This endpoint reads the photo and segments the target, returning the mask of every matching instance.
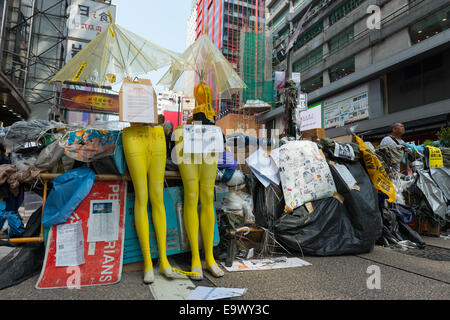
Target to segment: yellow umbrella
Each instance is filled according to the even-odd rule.
[[[237,89],[248,88],[229,62],[211,41],[207,35],[203,35],[190,46],[181,55],[182,59],[171,64],[169,69],[160,80],[157,84],[165,86],[170,90],[183,91],[187,95],[192,96],[194,89],[194,84],[208,81],[211,71],[213,75],[213,89],[224,97],[227,93],[229,97],[233,91]]]
[[[85,82],[102,86],[113,85],[121,82],[126,77],[133,77],[144,74],[175,62],[180,61],[180,55],[157,45],[124,28],[113,23],[111,18],[110,25],[73,58],[49,81],[52,82],[63,82],[67,81],[76,82]]]

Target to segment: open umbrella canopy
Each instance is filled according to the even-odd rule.
[[[102,86],[118,84],[126,77],[133,77],[145,74],[175,62],[180,61],[180,55],[157,45],[124,28],[112,23],[106,29],[95,38],[69,62],[52,78],[50,82],[62,82],[66,81],[77,82],[85,82]]]
[[[212,79],[212,86],[213,92],[216,91],[224,97],[226,93],[230,96],[233,91],[237,89],[248,88],[229,62],[211,41],[207,35],[202,35],[190,46],[181,55],[182,59],[171,64],[169,69],[160,80],[157,84],[165,86],[170,90],[183,91],[187,95],[192,95],[193,91],[195,85],[201,82],[208,82]]]

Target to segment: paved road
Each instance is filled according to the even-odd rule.
[[[149,286],[142,283],[142,273],[139,264],[125,266],[121,281],[117,284],[109,286],[85,287],[78,289],[62,289],[38,290],[33,287],[38,279],[37,275],[15,286],[0,291],[0,299],[7,300],[151,300],[159,299],[166,300],[184,300],[196,286],[239,288],[247,288],[244,295],[233,300],[450,300],[450,262],[432,260],[403,253],[396,250],[376,246],[373,252],[360,255],[329,257],[299,257],[312,264],[304,267],[264,271],[226,272],[223,278],[214,278],[205,272],[205,279],[197,283],[187,279],[167,280],[158,275],[155,284]],[[380,273],[380,289],[368,289],[367,284],[368,279],[372,274],[367,273],[369,266],[378,266]],[[170,257],[172,263],[184,270],[188,269],[189,256],[185,254]],[[424,238],[426,242],[443,247],[449,247],[450,240],[439,238]]]

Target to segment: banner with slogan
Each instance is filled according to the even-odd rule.
[[[431,146],[427,146],[429,153],[429,167],[442,167],[444,166],[443,161],[442,153],[440,149],[436,147]]]
[[[369,176],[376,189],[388,196],[388,202],[391,203],[395,202],[396,198],[395,191],[394,187],[387,174],[382,164],[376,155],[364,142],[359,136],[355,136],[356,142],[359,145],[361,153],[362,153],[365,166],[369,174]]]
[[[72,89],[68,89],[64,88],[62,91],[62,96],[61,107],[69,110],[80,111],[92,111],[113,114],[119,114],[119,95],[101,93],[79,90]]]
[[[126,193],[127,185],[126,181],[95,181],[91,191],[75,210],[69,219],[64,223],[52,226],[49,230],[46,239],[46,250],[42,270],[36,285],[36,289],[68,288],[79,288],[83,286],[110,285],[120,281],[122,272],[123,252],[124,254]]]

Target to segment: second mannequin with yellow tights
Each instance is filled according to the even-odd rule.
[[[134,209],[135,217],[135,224],[144,260],[144,283],[152,283],[154,279],[153,267],[150,250],[149,237],[149,226],[147,206],[149,197],[151,204],[152,220],[156,235],[159,255],[159,264],[160,270],[166,277],[173,278],[173,270],[168,260],[166,252],[166,238],[167,230],[165,209],[163,199],[163,193],[166,159],[166,142],[163,127],[146,124],[142,124],[132,123],[130,127],[124,129],[122,138],[125,155],[129,172],[133,183],[135,194],[135,205]]]
[[[217,264],[213,255],[213,244],[215,221],[214,203],[213,205],[215,180],[217,172],[218,157],[218,153],[206,154],[187,154],[183,152],[183,126],[179,126],[175,131],[175,148],[177,157],[178,167],[182,178],[184,189],[184,222],[190,245],[192,258],[191,259],[191,271],[197,274],[190,277],[194,280],[199,280],[203,279],[202,266],[199,251],[199,245],[198,236],[200,227],[205,255],[206,268],[216,277],[222,277],[224,273]],[[212,98],[212,93],[210,87],[204,83],[199,83],[194,90],[194,94],[198,105],[194,110],[194,121],[201,121],[203,125],[213,125],[215,113],[211,106]],[[200,222],[198,215],[198,204],[199,198],[201,207],[200,218]]]

